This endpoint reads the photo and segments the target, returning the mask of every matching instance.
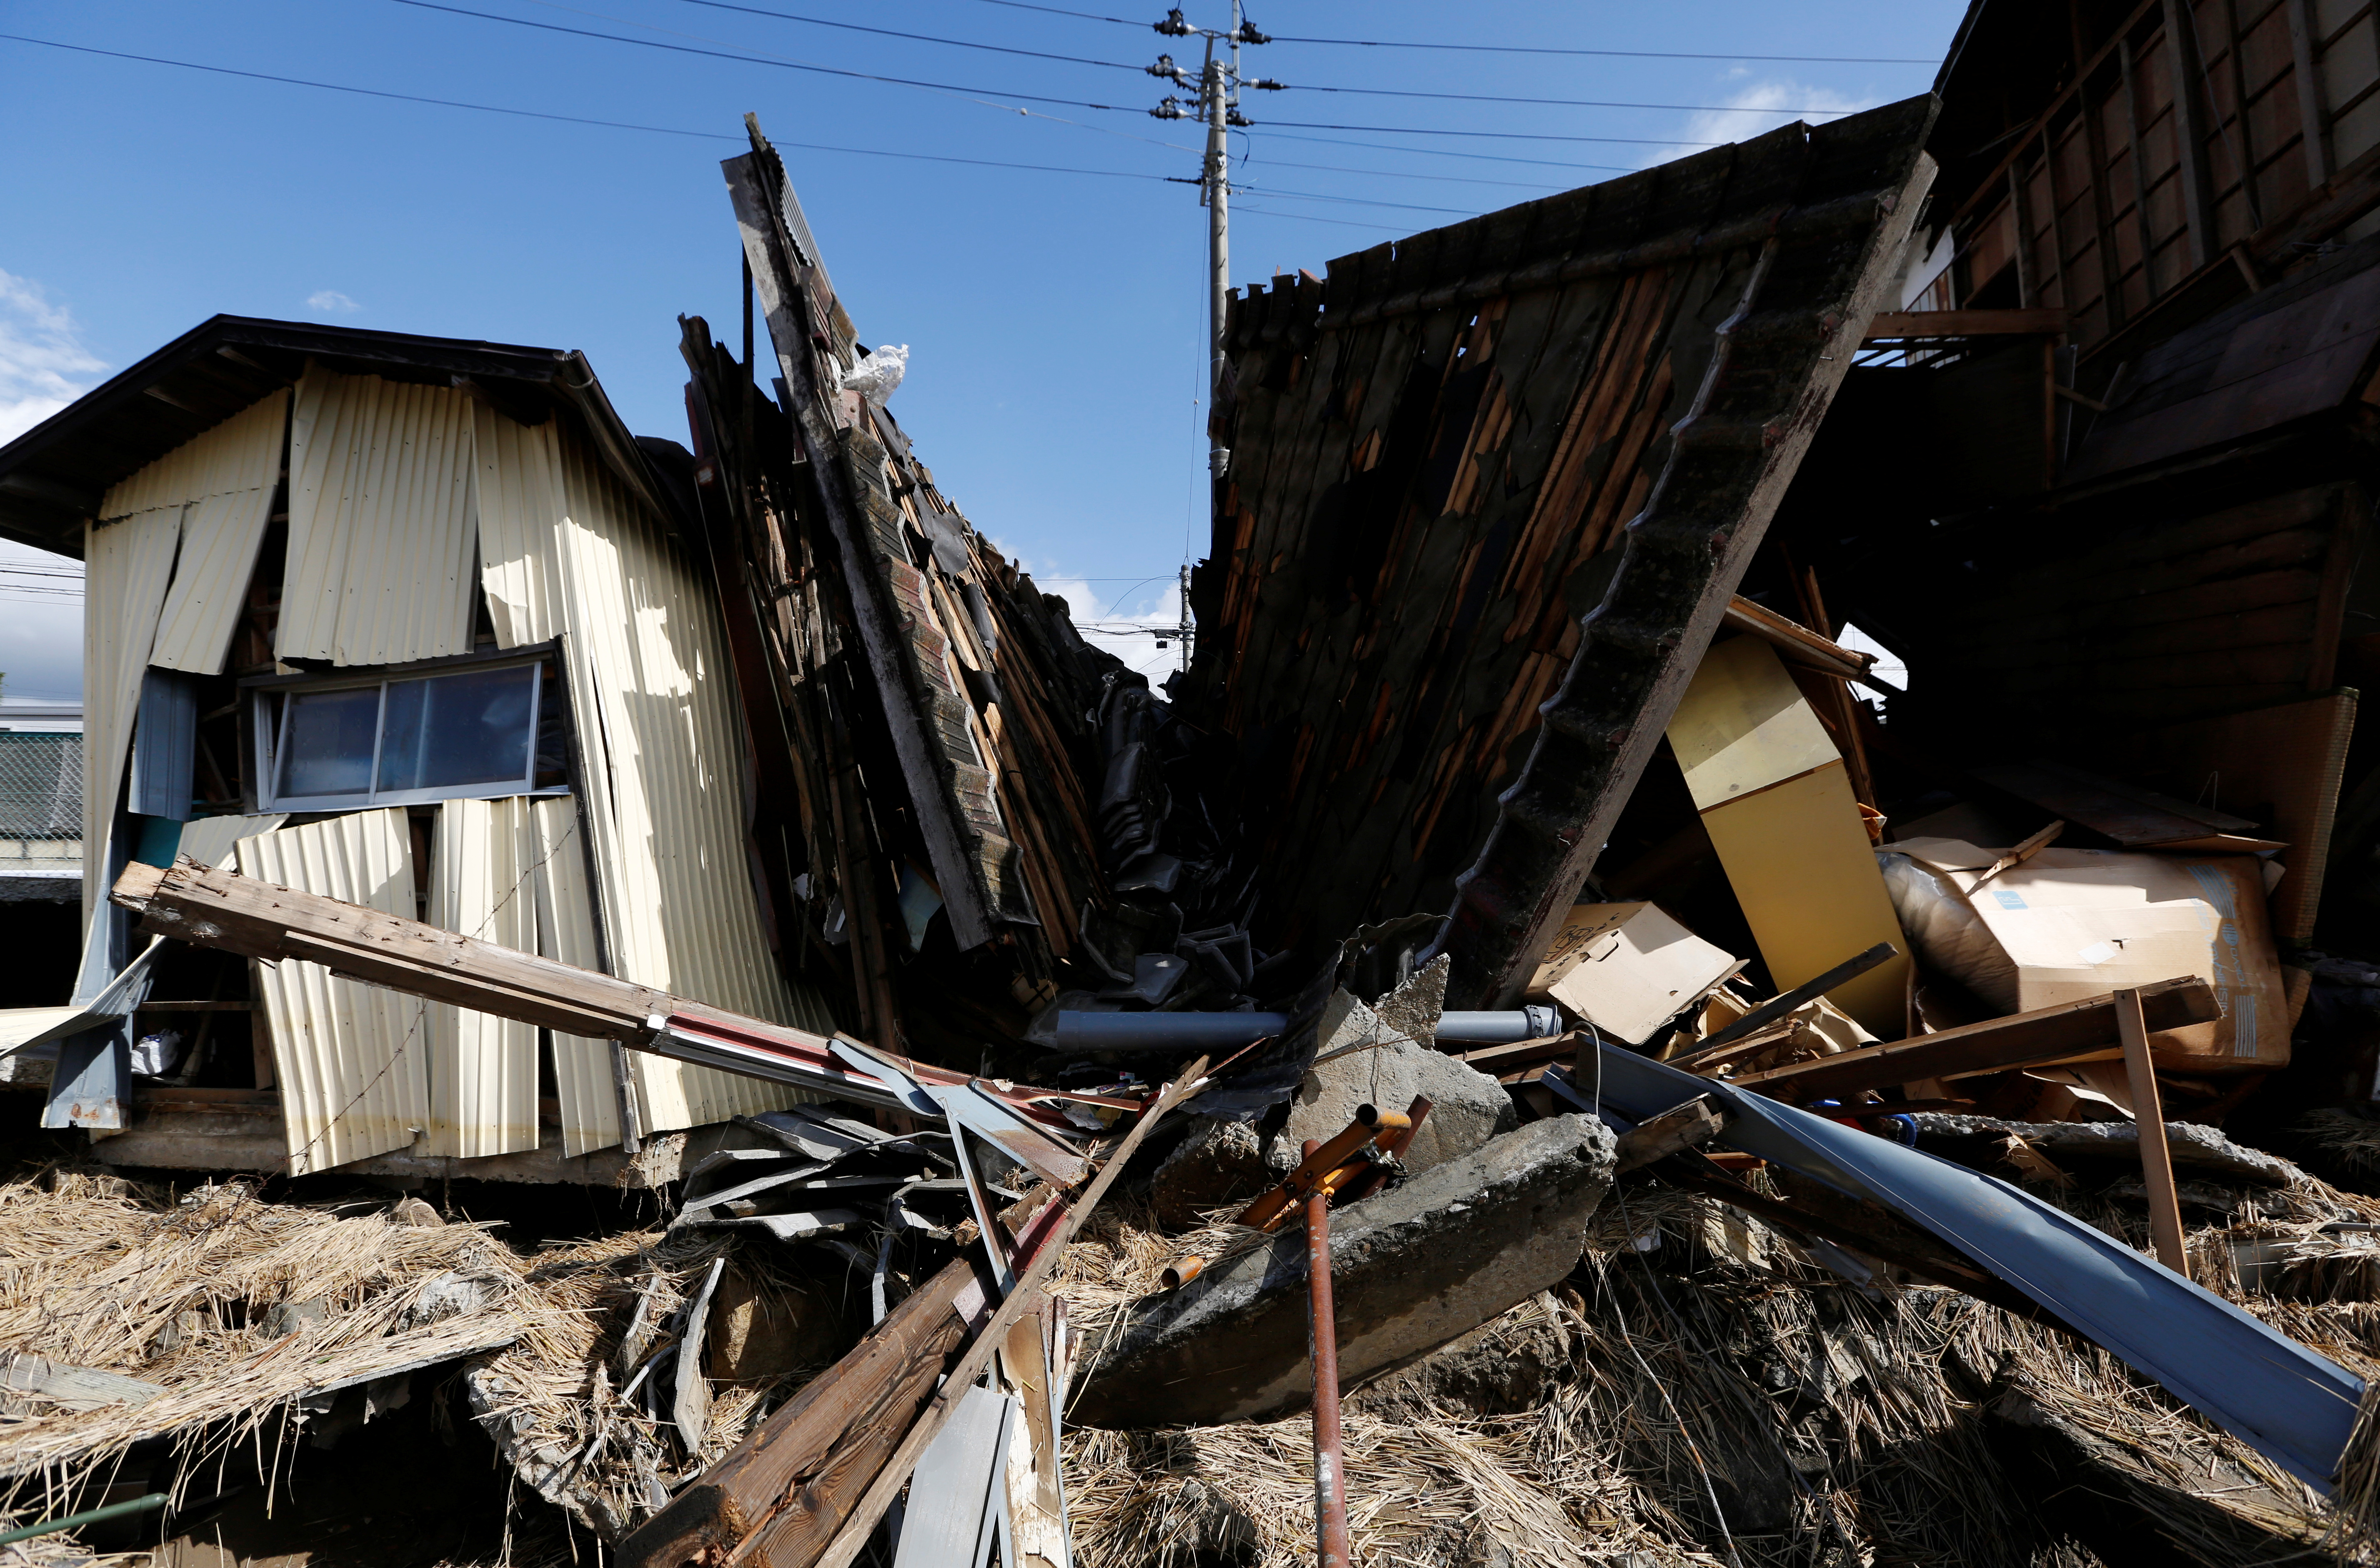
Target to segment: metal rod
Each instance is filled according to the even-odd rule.
[[[2179,1274],[2189,1275],[2178,1198],[2140,992],[2129,989],[2114,992],[2115,1010],[2128,1073],[2148,1202],[2155,1251],[2160,1264]]]
[[[152,1493],[135,1499],[0,1533],[0,1545],[7,1544],[164,1508],[170,1501],[167,1493]]]
[[[1330,1247],[1329,1195],[1318,1191],[1305,1200],[1309,1295],[1310,1356],[1312,1365],[1315,1471],[1318,1557],[1322,1568],[1346,1568],[1350,1561],[1340,1406],[1340,1388]],[[1311,1138],[1304,1143],[1304,1154],[1311,1161],[1321,1146]]]
[[[1888,942],[1880,942],[1841,964],[1758,1006],[1704,1042],[1694,1054],[1696,1058],[1744,1037],[1896,955],[1896,948]],[[1691,1057],[1671,1064],[1680,1066]]]
[[[1213,1050],[1232,1048],[1288,1032],[1293,1021],[1290,1014],[1257,1012],[1187,1012],[1117,1013],[1066,1010],[1057,1015],[1056,1043],[1059,1051],[1125,1050]],[[1439,1040],[1469,1043],[1505,1043],[1550,1036],[1560,1031],[1556,1009],[1537,1005],[1508,1010],[1444,1013],[1434,1030]]]

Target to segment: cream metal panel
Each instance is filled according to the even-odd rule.
[[[113,521],[86,525],[83,554],[85,565],[85,784],[83,813],[84,873],[83,909],[86,933],[106,891],[102,882],[110,861],[109,833],[120,801],[143,675],[173,569],[183,507],[180,504],[139,511]]]
[[[589,452],[565,437],[562,456],[568,518],[560,538],[565,611],[573,655],[589,665],[604,753],[612,841],[602,857],[604,926],[621,976],[739,1012],[827,1031],[832,1021],[814,993],[795,994],[777,970],[761,928],[744,842],[745,744],[714,595],[662,531]],[[787,1103],[788,1092],[755,1080],[639,1055],[632,1064],[650,1130],[701,1124]]]
[[[278,389],[265,398],[208,430],[111,487],[102,501],[99,517],[111,520],[142,511],[180,505],[212,495],[275,487],[280,474],[288,398],[287,389]]]
[[[539,1143],[537,1027],[442,1003],[430,1004],[431,1122],[417,1153],[472,1158],[534,1149]],[[437,816],[429,893],[431,921],[447,930],[528,953],[538,948],[538,899],[532,884],[540,859],[530,798],[456,799],[442,803]]]
[[[279,1081],[291,1174],[319,1171],[413,1144],[429,1126],[430,1004],[418,997],[334,977],[322,966],[295,960],[255,965]],[[396,808],[355,813],[242,839],[236,849],[239,873],[408,918],[416,915],[414,874],[406,811]]]
[[[654,519],[560,421],[528,429],[484,408],[476,419],[482,580],[501,642],[513,647],[560,637],[584,768],[585,820],[596,851],[603,923],[618,975],[737,1011],[825,1030],[832,1020],[814,993],[786,987],[763,935],[744,846],[745,744],[714,595]],[[647,1130],[667,1130],[779,1106],[801,1096],[735,1076],[637,1054],[630,1065]],[[583,1130],[616,1140],[616,1107],[598,1107],[610,1068],[608,1047],[574,1066]]]
[[[468,652],[479,554],[471,504],[472,402],[458,389],[337,374],[310,364],[298,385],[291,429],[289,540],[276,650],[283,658],[321,658],[344,665],[381,664]]]
[[[286,436],[289,392],[283,388],[125,482],[136,486],[153,469],[182,468],[181,499],[187,503],[179,555],[148,662],[158,666],[204,675],[221,672],[238,622],[276,492]]]
[[[474,405],[474,474],[481,581],[499,646],[511,648],[543,642],[561,633],[558,566],[554,541],[565,515],[557,419],[526,427],[481,405]]]
[[[183,825],[176,850],[177,857],[188,857],[209,868],[232,865],[235,848],[240,840],[279,829],[289,814],[277,812],[241,816],[228,816],[196,819]]]
[[[579,803],[574,798],[548,798],[534,802],[531,825],[537,843],[537,950],[544,956],[589,970],[602,971],[584,840],[579,832]],[[552,1039],[565,1153],[573,1157],[620,1142],[619,1091],[613,1066],[613,1044],[609,1040],[553,1034]]]

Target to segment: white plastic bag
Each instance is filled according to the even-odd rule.
[[[909,346],[905,345],[881,346],[841,376],[839,384],[844,389],[858,392],[874,406],[881,408],[905,378]]]
[[[1876,854],[1898,920],[1918,954],[1929,966],[1959,981],[1982,1000],[2008,1015],[2021,1010],[2015,965],[1961,890],[1933,866],[1887,847]]]

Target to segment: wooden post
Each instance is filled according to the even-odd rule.
[[[2188,1276],[2178,1199],[2140,992],[2125,990],[2115,992],[2116,1013],[2129,1076],[2149,1205],[2152,1233],[2157,1259],[2173,1272]]]

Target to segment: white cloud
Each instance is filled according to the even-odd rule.
[[[1077,630],[1090,645],[1109,652],[1158,686],[1182,663],[1179,638],[1172,634],[1181,620],[1181,590],[1178,579],[1170,577],[1126,589],[1120,599],[1114,583],[1096,583],[1078,577],[1055,572],[1034,575],[1037,587],[1064,598]],[[1156,647],[1158,631],[1167,632],[1164,649]]]
[[[58,411],[90,387],[90,377],[108,367],[81,342],[80,330],[66,308],[50,305],[40,284],[0,270],[0,444],[4,444]]]
[[[337,314],[352,313],[360,308],[355,300],[339,291],[326,289],[318,291],[308,298],[306,302],[309,308],[320,312]]]
[[[1648,166],[1703,150],[1705,144],[1742,141],[1802,119],[1815,124],[1876,105],[1881,100],[1875,97],[1856,97],[1784,79],[1769,78],[1739,88],[1726,98],[1722,106],[1695,112],[1685,124],[1679,144],[1648,152],[1645,160]]]

